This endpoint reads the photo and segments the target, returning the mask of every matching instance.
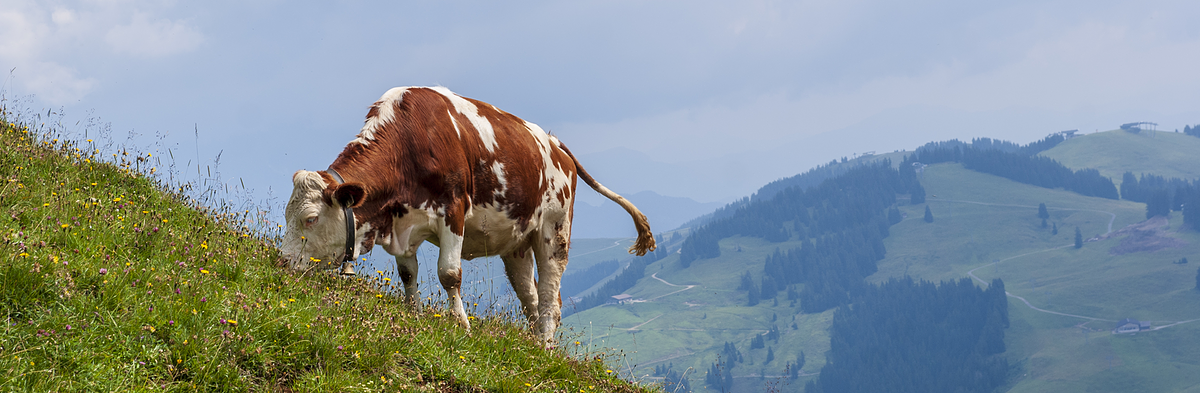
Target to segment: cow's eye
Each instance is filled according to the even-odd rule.
[[[310,217],[305,220],[306,226],[309,226],[314,225],[318,218],[316,217]]]

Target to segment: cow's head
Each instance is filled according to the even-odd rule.
[[[365,192],[362,184],[352,182],[338,185],[329,175],[319,172],[300,170],[293,175],[294,188],[285,210],[286,229],[281,248],[283,258],[289,267],[296,269],[307,269],[311,267],[338,267],[344,256],[347,228],[343,209],[348,203],[351,208],[357,207],[363,203]],[[360,241],[356,235],[355,244]]]

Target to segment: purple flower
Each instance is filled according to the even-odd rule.
[[[174,322],[175,321],[171,320],[168,322],[168,326],[169,325],[173,326]]]
[[[343,346],[340,345],[336,348],[339,350],[343,350]]]
[[[67,325],[64,327],[68,330],[70,330],[73,328],[69,325]]]
[[[221,324],[225,324],[228,322],[223,318],[219,320],[219,323]]]
[[[206,297],[202,297],[201,302],[206,302]]]
[[[104,275],[107,274],[108,270],[106,268],[102,268],[98,270],[100,275]]]

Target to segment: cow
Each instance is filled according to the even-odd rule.
[[[395,257],[406,300],[419,308],[416,250],[425,240],[439,247],[437,275],[447,295],[452,316],[468,331],[470,324],[461,299],[462,260],[498,255],[534,334],[551,346],[561,319],[560,279],[567,265],[577,176],[593,189],[620,205],[631,215],[638,235],[629,252],[641,256],[657,247],[647,219],[632,203],[593,180],[563,143],[537,126],[484,102],[466,98],[440,87],[393,87],[369,108],[363,128],[325,171],[298,170],[293,176],[293,189],[285,210],[286,229],[281,248],[283,262],[298,271],[341,261],[343,272],[353,274],[348,263],[377,244]]]

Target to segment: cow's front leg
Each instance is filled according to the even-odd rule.
[[[408,256],[396,256],[397,271],[401,279],[404,289],[404,299],[413,305],[416,310],[420,310],[421,306],[420,297],[418,290],[417,278],[418,274],[418,262],[415,254]]]
[[[439,244],[438,277],[447,294],[451,312],[463,327],[469,329],[470,325],[464,307],[461,297],[462,271],[461,266],[461,255],[463,236],[454,233],[449,226],[443,226],[439,234]]]

